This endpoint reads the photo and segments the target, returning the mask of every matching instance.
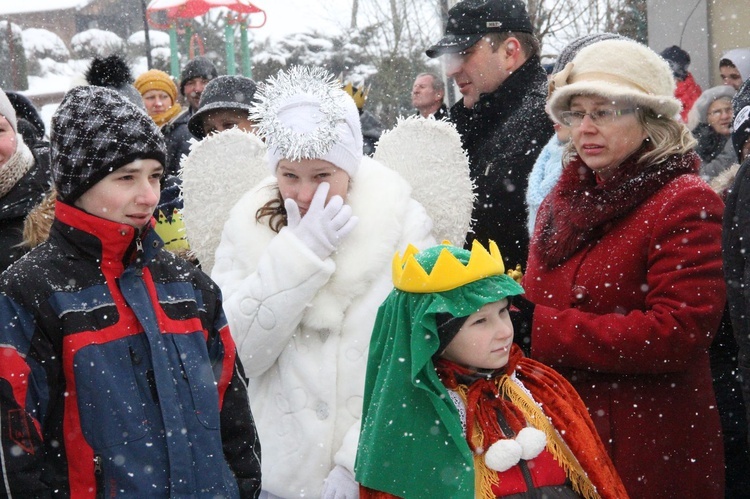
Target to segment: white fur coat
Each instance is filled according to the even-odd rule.
[[[411,198],[411,186],[394,171],[369,158],[364,158],[346,199],[360,221],[332,256],[322,261],[286,228],[276,235],[265,223],[255,223],[256,210],[276,195],[276,180],[270,177],[240,199],[231,212],[218,247],[212,277],[223,290],[225,311],[247,375],[250,379],[249,396],[263,450],[263,489],[281,497],[319,497],[324,478],[337,463],[353,471],[359,432],[365,371],[370,337],[378,307],[392,289],[391,262],[395,251],[403,252],[409,242],[421,249],[436,244],[431,234],[432,224],[423,207]]]

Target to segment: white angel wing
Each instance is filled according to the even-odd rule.
[[[201,263],[202,270],[210,275],[214,262],[214,253],[220,241],[222,231],[231,209],[244,193],[250,190],[269,174],[265,159],[266,148],[264,143],[254,135],[235,128],[211,135],[192,145],[190,153],[181,163],[183,207],[183,217],[189,244],[196,253]]]
[[[412,116],[400,119],[395,127],[381,136],[374,155],[374,159],[395,170],[412,185],[412,196],[425,207],[434,224],[433,233],[438,241],[447,240],[458,247],[463,245],[471,225],[471,214],[475,196],[473,183],[470,177],[468,157],[462,148],[459,134],[450,122]]]

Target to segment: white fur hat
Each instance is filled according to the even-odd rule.
[[[279,161],[283,158],[295,161],[301,159],[320,159],[330,162],[347,172],[350,177],[354,177],[363,156],[363,142],[359,113],[352,97],[342,90],[332,75],[318,68],[309,68],[296,66],[285,72],[280,71],[277,76],[259,86],[257,97],[258,103],[251,112],[251,118],[258,121],[257,133],[266,140],[268,148],[268,163],[272,173],[276,172]]]
[[[671,118],[677,115],[681,109],[681,102],[674,97],[675,83],[669,64],[656,53],[644,45],[634,41],[620,39],[600,41],[584,48],[578,54],[563,70],[555,75],[550,83],[551,95],[549,101],[550,112],[555,120],[561,122],[560,113],[569,110],[571,98],[578,95],[593,95],[616,99],[626,99],[643,108],[648,109],[659,115]]]

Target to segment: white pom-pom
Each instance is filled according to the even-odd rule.
[[[504,439],[496,442],[489,447],[484,457],[485,463],[490,469],[500,472],[506,471],[518,463],[522,454],[522,448],[514,439]]]
[[[522,448],[522,452],[521,457],[525,460],[529,460],[538,456],[546,447],[546,437],[545,433],[535,428],[527,427],[521,430],[516,437],[515,440]]]

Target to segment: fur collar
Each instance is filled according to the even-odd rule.
[[[367,293],[375,281],[390,276],[390,267],[393,254],[404,249],[398,247],[402,242],[404,229],[403,220],[412,202],[410,185],[394,171],[365,156],[352,183],[347,200],[355,215],[359,217],[358,224],[332,256],[336,269],[327,283],[317,292],[301,321],[302,326],[322,330],[339,331],[347,309],[356,298]],[[254,272],[262,255],[276,234],[265,224],[255,223],[254,218],[256,210],[276,195],[276,178],[268,178],[242,198],[233,209],[229,220],[252,220],[241,227],[234,225],[229,228],[233,231],[247,231],[247,247],[238,248],[237,254],[244,255],[243,267],[249,273]]]
[[[540,228],[537,232],[534,243],[539,258],[550,268],[564,262],[586,244],[603,236],[615,221],[625,216],[673,179],[683,174],[696,173],[700,164],[700,159],[694,152],[672,156],[662,163],[643,165],[636,163],[642,152],[633,155],[622,165],[614,176],[605,182],[597,183],[595,174],[578,156],[565,166],[559,181],[544,203],[537,224]]]

